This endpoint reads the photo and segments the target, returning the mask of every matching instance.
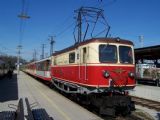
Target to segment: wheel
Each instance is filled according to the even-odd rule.
[[[129,106],[125,106],[127,107],[124,107],[124,111],[123,109],[121,113],[123,115],[121,116],[125,116],[124,117],[131,114],[131,110]]]

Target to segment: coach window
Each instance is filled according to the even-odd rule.
[[[49,65],[49,60],[45,60],[47,61],[44,61],[44,71],[48,71]]]
[[[36,69],[39,70],[40,68],[39,67],[39,63],[36,63]]]
[[[49,59],[47,62],[47,71],[49,71],[51,62]]]
[[[69,53],[69,63],[75,63],[75,52],[71,52],[73,53]]]
[[[40,71],[44,71],[44,62],[40,62]]]

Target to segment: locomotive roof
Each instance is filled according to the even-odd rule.
[[[73,50],[78,47],[89,43],[95,43],[93,42],[102,43],[118,43],[130,45],[133,45],[133,41],[132,43],[131,41],[118,38],[91,38],[93,39],[86,40],[80,43],[75,44],[69,47],[59,51],[55,51],[57,52],[53,53],[53,56],[63,53],[69,51]]]

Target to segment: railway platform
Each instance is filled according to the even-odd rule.
[[[130,90],[130,95],[138,97],[147,99],[160,102],[160,87],[155,86],[151,86],[139,84],[137,84],[135,88],[131,91]]]

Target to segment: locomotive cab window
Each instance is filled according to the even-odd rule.
[[[99,61],[102,63],[116,63],[117,61],[117,47],[114,45],[99,45]]]
[[[127,46],[119,46],[119,51],[120,63],[131,64],[133,63],[133,57],[132,52],[132,48]]]
[[[69,63],[75,63],[75,52],[71,52],[73,53],[69,53]]]

